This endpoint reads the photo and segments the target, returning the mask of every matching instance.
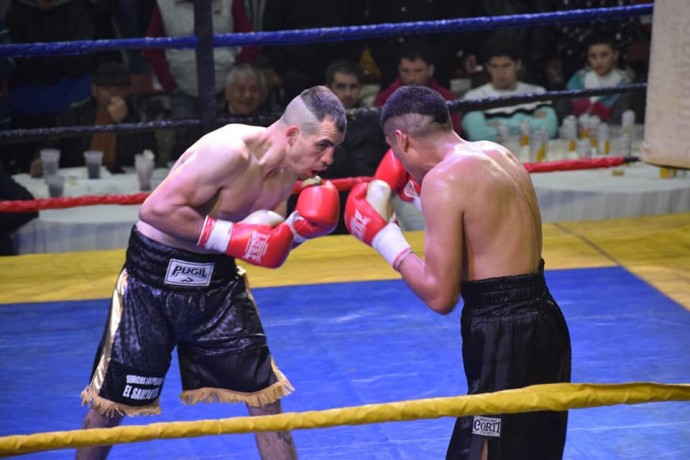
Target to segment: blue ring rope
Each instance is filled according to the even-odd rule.
[[[653,3],[630,6],[572,10],[542,13],[454,19],[359,26],[282,31],[222,34],[213,36],[214,46],[231,46],[308,44],[329,41],[339,41],[390,36],[396,33],[417,35],[422,34],[473,31],[495,29],[501,27],[525,27],[539,25],[560,24],[591,21],[600,22],[653,14]],[[159,48],[194,48],[198,41],[196,35],[185,37],[150,37],[106,40],[58,42],[23,44],[8,44],[0,47],[0,57],[19,57],[68,55],[92,53],[110,50]]]

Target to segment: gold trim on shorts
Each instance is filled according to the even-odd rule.
[[[112,417],[117,414],[130,416],[160,414],[159,397],[151,404],[144,406],[132,406],[114,402],[99,396],[104,382],[106,372],[111,358],[113,341],[121,321],[123,312],[123,297],[128,281],[128,274],[124,268],[118,277],[112,298],[110,317],[103,348],[98,364],[95,370],[91,381],[85,389],[81,392],[82,406],[89,405],[103,416]]]

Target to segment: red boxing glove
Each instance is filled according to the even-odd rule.
[[[306,240],[329,234],[334,230],[338,222],[340,211],[340,202],[338,190],[331,182],[327,181],[320,185],[313,185],[303,190],[298,197],[295,208],[286,221],[294,233],[294,242],[298,245]]]
[[[415,179],[410,176],[409,180],[407,181],[402,190],[398,192],[398,194],[402,200],[411,203],[420,211],[422,210],[421,203],[421,186]]]
[[[403,201],[412,203],[417,209],[421,211],[421,200],[420,196],[421,190],[421,185],[413,178],[409,174],[405,169],[400,161],[394,155],[390,148],[382,159],[374,175],[374,179],[379,179],[389,184],[392,190],[397,193]]]
[[[287,224],[281,223],[275,227],[261,224],[239,222],[235,223],[206,216],[197,246],[216,252],[223,252],[229,256],[238,258],[252,264],[269,268],[276,268],[282,265],[288,256],[292,245],[293,237],[292,231]]]
[[[409,174],[405,169],[400,161],[394,156],[392,149],[389,149],[384,155],[377,168],[374,175],[374,179],[378,179],[385,182],[397,193],[404,188],[405,185],[409,178]]]
[[[347,230],[361,241],[373,247],[397,270],[405,256],[409,255],[412,251],[411,247],[402,234],[399,226],[389,222],[392,213],[391,196],[392,192],[389,185],[383,181],[375,179],[371,182],[357,184],[349,194],[345,210],[345,222]]]

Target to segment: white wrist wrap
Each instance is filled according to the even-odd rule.
[[[400,227],[393,223],[389,223],[378,232],[374,237],[372,241],[372,247],[377,250],[386,261],[396,270],[397,270],[404,257],[413,251],[411,247],[402,234]]]
[[[205,249],[222,253],[226,253],[230,242],[233,223],[229,221],[219,220],[209,216],[206,216],[197,245]]]
[[[293,244],[300,245],[308,239],[298,233],[294,226],[295,222],[302,218],[297,211],[293,211],[288,217],[285,221],[290,228],[293,234]]]

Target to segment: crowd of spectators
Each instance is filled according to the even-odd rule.
[[[362,40],[327,41],[304,45],[220,47],[214,49],[215,86],[213,90],[218,116],[280,113],[285,103],[306,87],[322,84],[332,89],[349,109],[371,106],[380,107],[391,92],[401,85],[422,84],[435,89],[448,101],[554,90],[611,86],[646,79],[651,29],[645,18],[627,18],[620,21],[559,26],[548,26],[470,33],[410,34]],[[9,129],[104,124],[178,118],[198,118],[200,113],[195,50],[191,49],[126,50],[67,56],[27,57],[0,60],[0,129]],[[311,0],[212,0],[213,25],[215,34],[336,27],[542,12],[629,5],[637,0],[536,0],[459,2],[455,0],[342,0],[336,3]],[[190,0],[10,0],[0,5],[0,40],[5,44],[141,37],[182,36],[194,34],[194,2]],[[9,173],[28,172],[40,149],[49,144],[65,150],[62,166],[73,166],[84,160],[79,151],[96,148],[107,151],[107,166],[115,173],[132,164],[134,154],[144,149],[155,151],[162,166],[174,160],[202,133],[197,129],[178,130],[126,136],[107,135],[24,142],[3,146],[0,159]],[[552,138],[557,134],[558,121],[571,114],[592,113],[616,123],[625,108],[636,109],[638,121],[644,118],[644,108],[626,96],[567,101],[567,105],[530,104],[453,114],[456,131],[468,139],[494,139],[498,122],[509,124],[512,130],[525,119],[535,128],[544,126]],[[369,131],[378,129],[376,123],[350,111],[351,125],[331,175],[368,175],[385,150],[385,143]],[[453,84],[458,81],[471,82],[460,91]],[[373,142],[365,148],[359,144],[365,140]]]

